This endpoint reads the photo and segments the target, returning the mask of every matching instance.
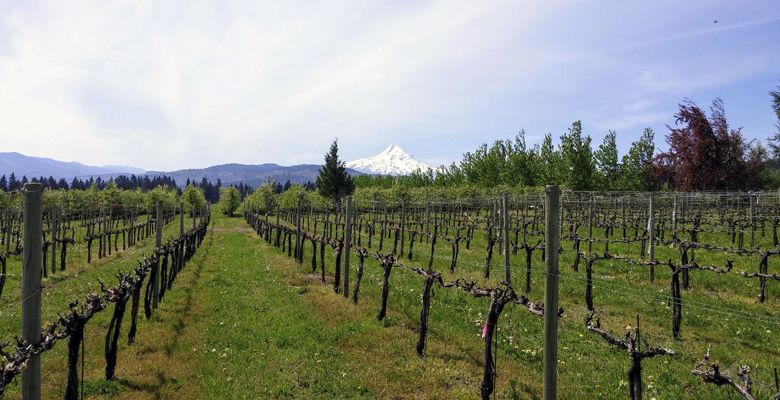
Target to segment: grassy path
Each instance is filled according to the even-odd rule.
[[[413,351],[417,333],[397,316],[398,312],[391,307],[386,324],[375,321],[375,303],[355,305],[332,293],[332,288],[305,274],[293,262],[262,243],[241,219],[216,218],[207,238],[153,318],[140,324],[137,344],[130,346],[122,345],[119,352],[118,381],[109,383],[102,380],[102,338],[93,335],[88,343],[87,376],[87,395],[91,398],[255,399],[262,398],[473,398],[478,392],[481,364],[479,344],[467,350],[476,357],[463,357],[464,349],[431,336],[429,340],[429,358],[420,360]],[[57,398],[63,392],[53,389],[50,398]]]
[[[205,241],[153,318],[140,324],[137,343],[132,346],[122,345],[119,354],[118,381],[110,383],[102,381],[101,338],[92,336],[89,344],[87,394],[92,398],[159,398],[202,399],[221,398],[372,398],[371,393],[360,385],[354,373],[360,364],[339,368],[344,354],[333,344],[345,328],[327,329],[314,313],[306,309],[299,293],[302,289],[282,284],[283,276],[271,268],[254,233],[239,219],[217,218]],[[49,397],[56,398],[62,393],[54,389]]]

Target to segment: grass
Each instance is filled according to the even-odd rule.
[[[121,340],[116,382],[103,381],[103,344],[110,312],[101,313],[86,326],[85,391],[88,398],[183,398],[478,398],[485,344],[480,335],[489,302],[453,289],[434,288],[426,358],[420,359],[415,352],[423,281],[415,274],[395,269],[391,278],[387,320],[376,321],[382,272],[375,261],[367,261],[358,305],[332,292],[333,253],[325,257],[329,281],[324,286],[306,261],[302,266],[265,243],[239,218],[217,217],[205,241],[150,320],[140,320],[137,342],[129,346]],[[780,327],[731,312],[742,309],[754,314],[778,319],[779,284],[768,283],[768,303],[755,304],[756,282],[731,274],[726,276],[704,272],[691,272],[692,290],[683,293],[683,333],[681,341],[670,338],[671,312],[668,306],[669,271],[658,269],[655,283],[649,283],[644,269],[606,260],[596,264],[595,305],[604,312],[602,323],[618,335],[641,314],[643,335],[650,344],[672,348],[680,355],[644,361],[645,398],[737,399],[731,390],[704,383],[689,372],[712,342],[714,357],[731,371],[744,362],[754,368],[754,394],[761,399],[772,393],[771,367],[780,365]],[[561,304],[565,311],[559,334],[559,397],[568,399],[627,398],[628,356],[584,329],[584,265],[578,275],[568,268],[572,261],[569,243],[563,243],[566,250],[561,256]],[[543,321],[519,307],[508,306],[499,320],[497,398],[541,398]],[[469,275],[481,285],[494,285],[501,274],[499,256],[494,258],[493,278],[485,283],[480,276],[485,245],[477,239],[467,252],[464,246],[456,274],[448,273],[449,246],[438,244],[435,266],[448,280]],[[96,278],[133,267],[132,251],[93,267],[45,299],[45,304],[81,297]],[[44,398],[61,398],[66,374],[66,345],[61,343],[43,356]],[[537,251],[534,255],[532,301],[543,299],[542,264]],[[427,264],[426,246],[416,246],[413,265]],[[726,261],[723,254],[701,254],[701,260],[717,264]],[[674,256],[676,249],[658,249],[659,258]],[[737,267],[757,265],[757,259],[745,257]],[[523,263],[522,251],[512,258],[513,265]],[[351,258],[353,284],[357,258]],[[523,281],[519,270],[514,271],[515,282]],[[310,258],[311,244],[305,247],[305,260]],[[728,307],[711,311],[713,306]]]

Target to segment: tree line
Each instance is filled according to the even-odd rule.
[[[7,177],[4,175],[0,176],[0,191],[9,192],[21,189],[23,185],[29,182],[36,182],[41,183],[44,188],[55,190],[64,189],[86,190],[93,187],[101,191],[113,183],[118,189],[148,191],[158,187],[177,188],[175,179],[167,176],[155,176],[151,178],[145,175],[141,176],[132,175],[128,176],[122,175],[105,180],[100,177],[91,177],[87,179],[82,179],[75,177],[69,183],[64,178],[56,179],[51,176],[47,178],[42,176],[29,179],[24,175],[20,180],[13,172]]]
[[[723,102],[718,98],[713,101],[708,112],[687,98],[681,103],[665,138],[668,145],[667,151],[656,152],[655,132],[647,127],[624,155],[620,155],[616,144],[617,132],[609,130],[601,144],[594,148],[591,137],[583,132],[582,123],[577,121],[554,143],[552,134],[546,134],[540,145],[528,146],[525,131],[521,131],[513,138],[482,145],[472,152],[465,153],[461,161],[436,170],[420,171],[401,177],[367,175],[354,177],[355,185],[360,188],[423,187],[463,187],[491,188],[496,186],[519,187],[537,187],[549,184],[558,184],[574,190],[625,190],[630,191],[673,190],[692,191],[774,189],[780,186],[780,86],[777,91],[770,92],[773,109],[778,117],[777,133],[767,138],[768,149],[758,141],[749,141],[744,138],[740,128],[732,129],[726,118]]]

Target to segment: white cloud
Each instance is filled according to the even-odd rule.
[[[757,56],[744,60],[738,69],[727,63],[707,73],[699,73],[693,60],[633,60],[624,53],[670,43],[752,26],[738,21],[722,28],[680,28],[698,11],[693,8],[671,18],[660,18],[671,3],[649,12],[634,10],[623,19],[610,15],[608,3],[600,7],[574,2],[492,2],[358,3],[343,1],[308,3],[239,1],[231,3],[176,1],[62,2],[44,1],[25,4],[0,3],[0,140],[11,151],[98,164],[129,164],[163,170],[233,162],[319,162],[331,139],[339,137],[344,158],[367,157],[366,149],[396,143],[425,160],[459,159],[463,145],[512,136],[521,128],[529,128],[529,139],[547,131],[560,132],[575,119],[590,119],[598,128],[623,129],[661,118],[669,98],[752,76],[770,67],[775,59]],[[650,21],[636,23],[637,16],[664,21],[660,28]],[[488,132],[491,137],[456,137]]]

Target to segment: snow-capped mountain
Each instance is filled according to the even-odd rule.
[[[372,174],[391,175],[407,175],[417,170],[426,171],[431,166],[416,160],[397,145],[391,145],[380,153],[374,156],[347,162],[345,166],[359,171]]]

